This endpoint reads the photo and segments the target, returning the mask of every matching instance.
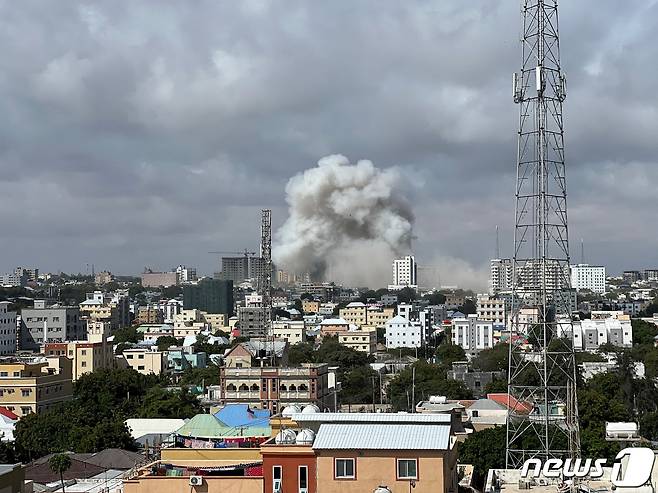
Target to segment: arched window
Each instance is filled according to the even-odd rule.
[[[227,385],[227,391],[236,391],[236,387],[233,383]]]
[[[293,384],[291,384],[289,388],[290,391],[292,392],[296,392],[297,390],[296,386]]]
[[[298,391],[308,391],[308,388],[306,384],[302,384],[298,387]]]
[[[251,391],[257,391],[259,390],[259,386],[258,385],[254,383],[251,387]]]
[[[281,384],[279,388],[280,391],[285,392],[288,390],[286,385],[285,384]]]
[[[245,384],[244,383],[240,385],[239,390],[242,391],[248,391],[249,389],[249,387]]]

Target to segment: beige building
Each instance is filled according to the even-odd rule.
[[[210,313],[202,311],[201,313],[203,320],[210,329],[214,332],[218,330],[228,330],[228,318],[226,314],[218,313]]]
[[[381,328],[385,327],[386,323],[395,316],[395,308],[393,307],[378,308],[374,307],[369,307],[368,312],[367,318],[368,322],[367,325],[371,327]]]
[[[318,313],[320,310],[320,305],[321,305],[320,301],[305,299],[303,300],[302,301],[302,309],[304,313]]]
[[[368,310],[366,304],[359,302],[351,302],[346,307],[339,310],[339,317],[351,324],[361,327],[368,324]]]
[[[272,322],[272,328],[271,328],[273,337],[285,340],[291,345],[297,344],[305,341],[306,339],[305,330],[306,332],[305,322],[302,320],[298,321],[286,320],[278,320]]]
[[[113,331],[111,322],[105,321],[88,320],[90,319],[86,320],[87,332],[87,340],[90,342],[97,342],[101,341],[106,340],[111,336]]]
[[[370,354],[375,354],[377,342],[376,331],[360,330],[355,331],[349,331],[341,333],[338,336],[339,343],[358,351]]]
[[[102,340],[97,342],[83,341],[76,341],[61,343],[49,343],[43,346],[42,352],[47,356],[65,356],[72,361],[72,378],[74,381],[80,378],[83,374],[92,372],[99,369],[110,368],[116,367],[116,358],[114,357],[112,345],[106,341]]]
[[[330,336],[336,336],[343,332],[347,332],[350,328],[350,324],[345,320],[341,318],[332,318],[323,320],[320,324],[320,333],[321,337]]]
[[[138,308],[137,313],[136,320],[138,324],[160,324],[164,322],[164,315],[162,311],[158,308],[154,306],[148,305],[150,306],[143,306]]]
[[[209,325],[205,320],[203,312],[197,309],[188,309],[180,311],[182,312],[174,316],[174,337],[179,338],[183,338],[190,335],[198,335],[198,333],[207,329]]]
[[[0,405],[19,416],[42,412],[54,405],[72,398],[73,391],[72,384],[72,362],[66,356],[53,356],[47,357],[39,356],[26,358],[18,357],[7,357],[0,359]]]
[[[220,386],[210,389],[209,394],[210,400],[223,405],[230,403],[246,403],[253,407],[269,409],[275,414],[282,411],[285,406],[292,404],[302,405],[309,404],[315,404],[321,409],[334,408],[334,398],[333,389],[329,388],[330,372],[327,364],[304,363],[301,367],[290,368],[282,367],[220,368]]]
[[[497,324],[504,324],[506,321],[506,304],[503,299],[499,299],[489,296],[480,296],[477,300],[477,315],[479,320],[491,321]]]
[[[137,349],[126,349],[121,355],[117,356],[119,366],[128,367],[133,369],[145,375],[152,374],[159,375],[167,371],[167,362],[166,353],[161,351],[154,351],[136,348]]]

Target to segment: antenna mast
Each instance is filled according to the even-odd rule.
[[[271,295],[272,281],[272,261],[271,252],[272,248],[271,225],[271,209],[263,209],[261,215],[261,239],[260,252],[262,261],[261,270],[261,278],[259,283],[262,297],[262,304],[264,313],[263,330],[263,336],[268,338],[271,334],[272,308],[272,299]]]
[[[520,468],[526,459],[540,459],[578,457],[580,453],[578,414],[576,395],[576,371],[572,337],[572,315],[573,294],[570,288],[566,182],[564,152],[562,104],[566,97],[566,81],[560,66],[557,0],[522,0],[522,69],[513,76],[513,100],[520,106],[513,267],[513,285],[511,319],[508,326],[510,343],[508,381],[509,407],[507,422],[506,468]],[[523,349],[526,340],[530,349]]]

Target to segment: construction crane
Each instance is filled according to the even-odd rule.
[[[207,253],[212,254],[233,255],[244,255],[246,259],[247,257],[257,255],[257,252],[250,251],[246,248],[242,251],[212,251]]]

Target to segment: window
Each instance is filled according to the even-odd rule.
[[[351,458],[349,459],[335,459],[335,473],[334,475],[335,479],[355,479],[355,459]]]
[[[276,465],[278,466],[273,466],[273,476],[272,474],[273,480],[272,489],[273,493],[280,493],[282,490],[282,466]]]
[[[417,459],[397,459],[397,479],[418,479],[417,470]]]
[[[21,406],[21,411],[22,415],[29,415],[32,411],[31,407],[27,406]]]
[[[306,493],[308,490],[308,467],[306,466],[299,466],[299,493]]]
[[[144,365],[139,365],[138,368],[138,370],[143,370],[145,369]]]
[[[22,389],[22,397],[29,397],[30,393],[30,389]]]
[[[85,367],[87,366],[87,362],[86,361],[82,361],[81,363],[81,367]]]

